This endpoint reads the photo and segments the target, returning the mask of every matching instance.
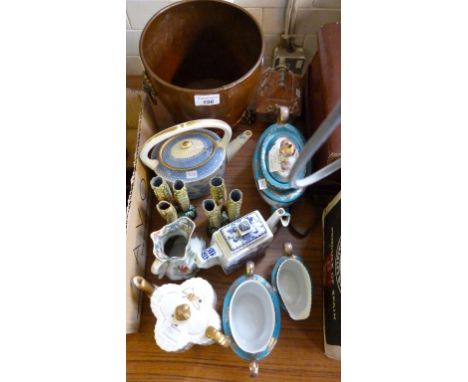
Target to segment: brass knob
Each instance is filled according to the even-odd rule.
[[[246,272],[247,276],[252,277],[254,275],[255,265],[253,261],[248,261],[246,265]]]
[[[285,255],[290,256],[291,256],[293,251],[293,247],[291,242],[285,242],[283,247]]]
[[[184,321],[190,318],[191,312],[190,313],[190,308],[188,304],[180,304],[182,305],[178,305],[175,310],[175,316],[176,320],[180,321]]]
[[[256,377],[257,376],[259,371],[259,367],[258,362],[254,361],[252,361],[249,365],[250,376],[252,377]]]
[[[223,333],[212,326],[210,326],[206,329],[205,334],[205,336],[215,341],[219,344],[224,347],[229,347],[231,342],[229,337],[225,336]]]
[[[289,118],[289,108],[286,106],[279,105],[275,105],[278,111],[278,114],[277,123],[281,124],[285,124]]]

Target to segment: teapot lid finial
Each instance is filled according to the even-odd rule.
[[[178,305],[175,310],[175,318],[179,321],[184,321],[189,319],[191,315],[190,308],[188,304],[180,304],[182,305]]]

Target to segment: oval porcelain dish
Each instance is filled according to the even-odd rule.
[[[253,273],[254,267],[250,261],[247,265],[247,274],[240,277],[232,284],[227,293],[224,300],[222,316],[223,333],[231,339],[231,347],[237,355],[243,359],[250,361],[250,374],[255,376],[258,372],[258,362],[270,354],[278,339],[281,322],[280,303],[277,295],[269,283],[262,277]]]
[[[237,343],[240,349],[246,353],[254,354],[259,353],[266,349],[273,335],[275,324],[275,315],[274,306],[268,290],[262,283],[257,280],[249,280],[242,283],[238,286],[233,295],[228,308],[229,321],[233,340]]]
[[[300,256],[292,255],[290,256],[282,256],[276,262],[272,272],[272,283],[274,288],[278,293],[281,299],[283,309],[287,311],[290,317],[294,320],[303,320],[309,318],[312,302],[312,296],[313,292],[311,279],[309,273],[306,269]]]
[[[293,125],[286,123],[275,123],[267,128],[261,135],[257,142],[253,157],[253,171],[257,189],[262,197],[268,204],[274,208],[287,207],[299,198],[304,192],[304,188],[293,188],[288,180],[289,173],[303,148],[305,143],[301,133]],[[310,166],[308,166],[298,175],[303,177],[310,172]]]

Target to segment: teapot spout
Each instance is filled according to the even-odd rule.
[[[284,227],[286,227],[289,225],[291,216],[289,212],[287,212],[284,208],[280,208],[276,210],[275,210],[272,215],[268,218],[267,223],[270,229],[273,233],[273,234],[276,232],[278,223],[282,223],[280,224]]]
[[[198,268],[202,269],[206,269],[216,265],[220,264],[220,258],[222,258],[222,251],[216,243],[212,241],[211,246],[206,248],[202,251],[196,254],[195,262]]]
[[[250,130],[246,130],[229,143],[227,150],[226,157],[227,155],[227,161],[229,162],[236,154],[252,135],[252,131]]]

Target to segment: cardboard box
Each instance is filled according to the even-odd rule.
[[[156,132],[154,117],[148,100],[143,92],[127,89],[127,140],[127,166],[133,166],[133,175],[131,181],[130,194],[127,203],[126,228],[126,334],[133,333],[139,331],[142,297],[141,293],[132,284],[132,278],[137,275],[144,275],[147,249],[147,240],[149,236],[151,209],[153,205],[153,196],[149,184],[151,175],[147,169],[140,160],[138,155],[144,142]]]

